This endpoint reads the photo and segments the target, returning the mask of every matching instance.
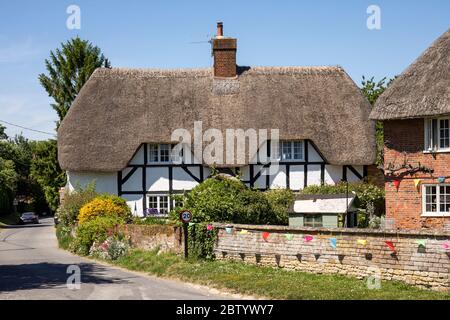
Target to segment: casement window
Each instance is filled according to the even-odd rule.
[[[175,159],[173,159],[172,150],[173,146],[170,144],[149,144],[148,147],[148,161],[151,163],[170,163],[173,161],[178,161],[181,159],[179,158],[183,156],[183,150],[180,151],[180,156]]]
[[[450,151],[450,118],[436,118],[434,119],[425,119],[425,150],[423,151],[429,152]]]
[[[280,149],[280,161],[303,161],[304,159],[304,145],[303,141],[282,141],[279,143]]]
[[[304,215],[304,226],[307,227],[321,227],[323,226],[322,215],[311,215],[307,214],[309,215]]]
[[[423,215],[430,216],[450,216],[450,184],[423,184],[422,189]]]
[[[177,203],[175,199],[174,199],[168,195],[151,195],[147,196],[147,207],[149,212],[154,212],[158,214],[165,215],[167,214],[173,209],[177,206],[181,206],[181,203]]]

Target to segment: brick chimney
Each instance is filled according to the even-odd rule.
[[[237,46],[237,39],[233,38],[223,37],[223,23],[218,21],[217,26],[217,33],[216,37],[212,39],[212,51],[214,59],[214,76],[222,78],[233,78],[237,76],[236,56]]]

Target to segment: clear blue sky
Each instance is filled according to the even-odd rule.
[[[54,132],[56,115],[49,105],[51,100],[40,86],[37,79],[38,74],[45,71],[44,60],[60,43],[77,35],[98,45],[112,62],[113,67],[150,67],[167,68],[188,67],[206,67],[212,64],[209,43],[190,43],[207,40],[215,33],[216,21],[224,21],[224,34],[238,38],[238,64],[254,66],[329,65],[342,65],[359,86],[362,76],[391,77],[400,73],[412,62],[438,37],[450,27],[450,0],[419,1],[407,0],[384,1],[378,0],[318,1],[228,1],[161,1],[51,0],[29,1],[19,0],[11,1],[1,0],[0,7],[0,119],[44,131]],[[367,7],[373,3],[381,8],[381,30],[370,30],[366,27]],[[81,7],[81,30],[66,29],[67,8],[71,3]],[[7,133],[13,135],[22,131],[25,136],[34,139],[47,139],[46,135],[23,130],[8,126]]]

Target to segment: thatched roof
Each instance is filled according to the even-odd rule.
[[[421,118],[421,117],[450,114],[450,29],[439,38],[410,66],[403,72],[379,98],[373,110],[370,115],[371,119],[385,120],[394,119]]]
[[[239,77],[234,80],[215,80],[210,69],[157,70],[119,69],[97,69],[80,92],[58,130],[59,163],[63,169],[73,171],[118,171],[125,167],[141,143],[169,143],[173,129],[186,128],[192,132],[194,121],[203,121],[203,129],[216,128],[223,131],[227,128],[280,129],[280,139],[311,139],[330,164],[372,165],[375,156],[374,125],[368,118],[370,106],[350,77],[339,67],[257,67],[253,68],[239,68]]]

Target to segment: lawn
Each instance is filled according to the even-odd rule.
[[[340,275],[319,275],[252,265],[230,261],[204,261],[192,260],[186,261],[181,257],[171,254],[158,254],[154,251],[133,250],[127,255],[116,260],[114,264],[132,270],[145,272],[159,276],[179,279],[237,293],[260,296],[277,299],[403,299],[441,299],[450,300],[450,294],[422,290],[399,282],[383,281],[380,290],[371,290],[366,287],[366,281]]]

